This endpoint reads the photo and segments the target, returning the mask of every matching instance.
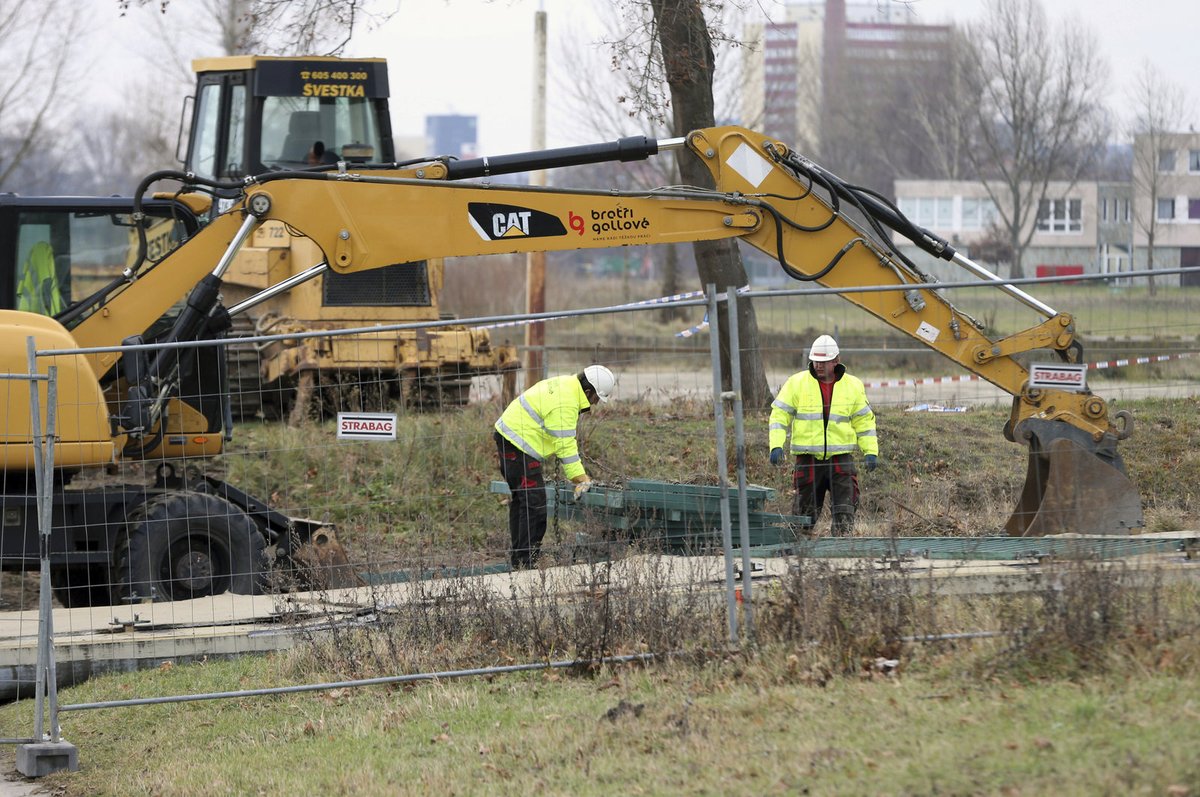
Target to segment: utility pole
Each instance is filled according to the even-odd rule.
[[[544,150],[546,146],[546,82],[547,16],[543,6],[540,2],[534,18],[534,63],[532,145],[532,150]],[[525,371],[526,377],[526,388],[530,387],[543,378],[545,366],[544,354],[545,334],[543,321],[527,324],[525,333],[526,355]],[[532,252],[527,255],[526,313],[545,312],[545,252]],[[545,186],[546,179],[544,169],[531,173],[531,186]]]

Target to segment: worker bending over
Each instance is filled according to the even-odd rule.
[[[821,511],[826,493],[831,492],[832,537],[852,534],[860,494],[853,454],[856,449],[863,451],[867,471],[873,471],[877,465],[878,441],[874,414],[867,400],[863,382],[848,373],[840,362],[838,345],[830,335],[820,335],[810,347],[808,368],[791,376],[778,393],[772,405],[769,427],[770,462],[775,466],[783,462],[783,448],[790,429],[791,451],[795,456],[793,479],[795,490],[793,514],[809,517],[809,522],[801,531],[810,532]]]
[[[510,561],[514,569],[531,567],[537,560],[547,524],[547,506],[543,462],[553,454],[561,464],[566,477],[576,484],[576,498],[589,488],[591,482],[582,463],[577,442],[577,425],[580,414],[587,412],[598,402],[608,402],[615,385],[615,376],[605,366],[591,365],[578,374],[548,378],[532,386],[511,402],[494,426],[500,469],[510,489],[509,526],[511,541]]]

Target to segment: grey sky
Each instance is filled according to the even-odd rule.
[[[579,45],[564,54],[562,41],[589,42],[599,36],[587,0],[399,0],[399,12],[384,28],[359,35],[346,55],[386,57],[389,61],[394,129],[400,135],[421,135],[425,114],[450,113],[477,114],[481,154],[497,154],[531,148],[532,38],[534,12],[542,5],[549,15],[549,71],[573,80],[605,80],[605,69],[582,70],[564,60],[580,61]],[[1111,107],[1120,114],[1125,84],[1146,58],[1187,91],[1195,109],[1200,100],[1200,51],[1193,42],[1200,27],[1200,3],[1195,0],[1044,0],[1048,12],[1054,20],[1081,20],[1093,28],[1111,68],[1113,87],[1108,96]],[[124,95],[122,73],[112,65],[132,63],[134,51],[146,49],[145,17],[157,14],[153,8],[117,21],[114,0],[100,0],[105,8],[103,27],[116,38],[98,55],[96,68],[110,77],[111,102]],[[979,16],[985,0],[913,0],[913,13],[930,23],[971,21]],[[550,78],[547,146],[585,143],[576,128],[561,117],[561,79]],[[181,37],[182,47],[196,47],[195,56],[212,54],[188,27],[194,28],[183,3],[172,3],[162,21]],[[772,0],[758,0],[768,12],[782,5]],[[132,68],[144,74],[148,66],[141,60]]]

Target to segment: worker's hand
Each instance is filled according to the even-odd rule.
[[[770,464],[775,465],[781,464],[783,460],[783,449],[778,447],[771,449],[769,457]]]
[[[876,470],[878,463],[877,455],[869,454],[865,456],[865,464],[867,472],[872,472]]]
[[[583,494],[589,491],[592,485],[592,481],[588,477],[584,476],[579,480],[575,482],[574,493],[574,499],[579,500]]]

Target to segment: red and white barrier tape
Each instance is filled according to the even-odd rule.
[[[972,374],[968,375],[906,379],[884,380],[870,382],[864,381],[864,386],[868,388],[883,388],[956,383],[962,382],[981,381],[981,376]],[[1152,364],[1193,357],[1196,353],[1188,352],[1181,353],[1101,361],[1087,364],[1087,371],[1110,369],[1138,365]]]

